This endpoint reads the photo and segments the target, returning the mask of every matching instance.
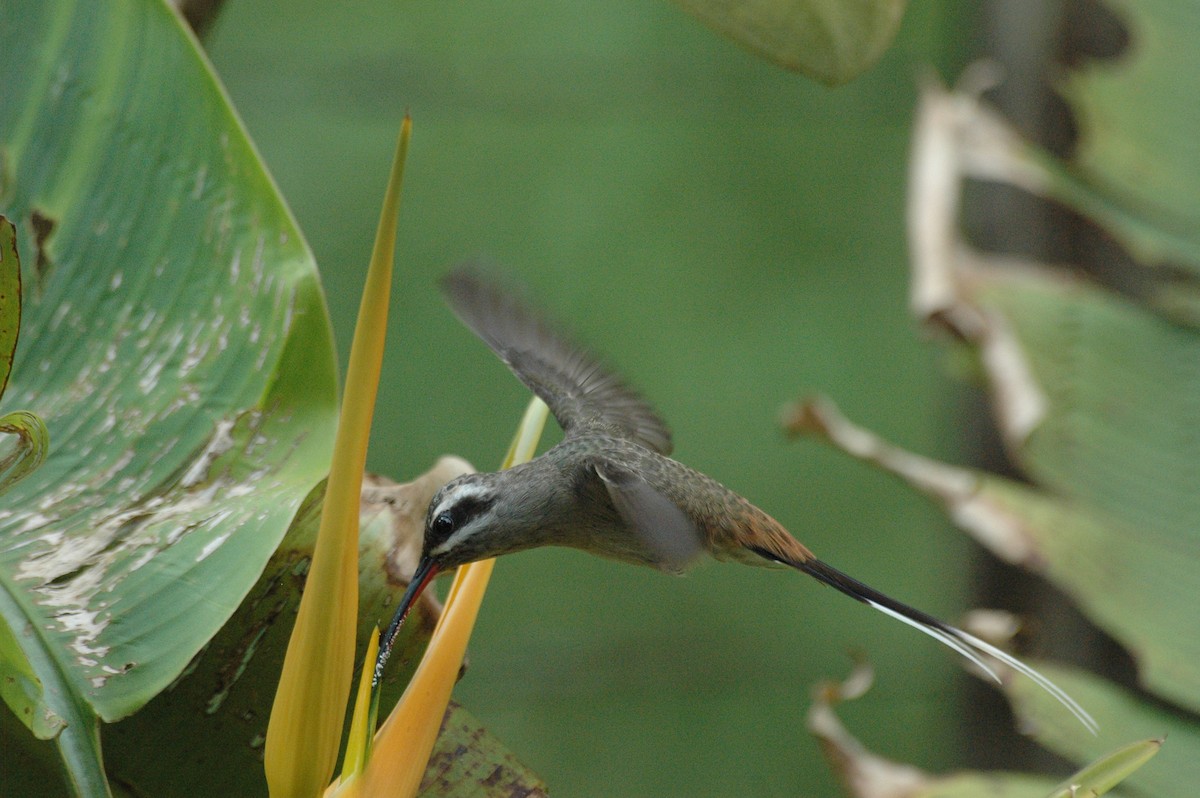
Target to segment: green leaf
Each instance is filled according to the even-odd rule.
[[[22,345],[5,400],[37,408],[56,443],[42,467],[8,492],[0,518],[0,611],[10,628],[33,630],[17,639],[45,690],[47,706],[69,724],[58,739],[83,794],[103,794],[95,717],[112,721],[138,709],[177,677],[238,606],[258,578],[301,501],[327,469],[337,394],[328,320],[311,255],[194,41],[166,5],[148,0],[110,2],[15,0],[0,5],[0,72],[5,82],[0,111],[0,211],[38,234],[27,245]]]
[[[61,722],[65,725],[54,739],[63,765],[63,774],[70,788],[76,795],[103,798],[110,794],[101,756],[98,719],[94,711],[67,680],[48,650],[37,638],[35,628],[22,626],[21,630],[28,628],[30,633],[13,637],[22,651],[22,657],[30,666],[42,689],[42,699],[37,709],[53,713],[55,723]],[[9,618],[19,615],[19,608],[10,592],[0,588],[0,615],[11,628]],[[5,751],[19,746],[6,739],[3,746]],[[5,695],[6,704],[20,713],[20,702],[14,707]],[[56,783],[48,794],[58,793],[62,787]],[[0,724],[0,731],[13,731],[8,724]],[[22,668],[22,663],[17,659],[15,667]]]
[[[1044,411],[1024,439],[1013,442],[1012,454],[1044,491],[1038,498],[1028,490],[994,481],[997,505],[1031,538],[1048,574],[1075,596],[1088,613],[1134,652],[1144,685],[1186,706],[1200,710],[1200,648],[1188,597],[1200,594],[1200,550],[1195,546],[1200,507],[1193,501],[1200,442],[1192,435],[1200,378],[1178,364],[1200,357],[1200,331],[1168,322],[1156,314],[1087,283],[1045,279],[1034,273],[980,271],[972,301],[1011,331],[1014,357],[1026,365],[1031,382],[1044,398]]]
[[[778,66],[800,72],[829,85],[845,84],[871,67],[882,55],[895,36],[907,5],[907,0],[674,0],[677,4],[717,32]]]
[[[1181,687],[1196,679],[1195,657],[1200,656],[1190,601],[1198,588],[1195,563],[1177,548],[1159,549],[1157,538],[1089,514],[1084,508],[1031,487],[970,470],[950,467],[894,447],[865,430],[852,425],[827,404],[814,404],[804,408],[806,428],[820,433],[847,451],[893,472],[944,505],[949,515],[1004,558],[1045,572],[1059,585],[1077,597],[1090,615],[1137,651],[1143,678],[1184,704],[1195,698]],[[1077,722],[1052,696],[1022,677],[1003,682],[1026,729],[1044,744],[1076,762],[1092,761],[1133,737],[1170,738],[1161,763],[1134,778],[1134,785],[1153,784],[1152,795],[1189,795],[1200,774],[1200,726],[1194,717],[1155,705],[1089,674],[1045,663],[1034,666],[1086,708],[1100,724],[1099,736],[1081,734]]]
[[[20,264],[17,247],[15,228],[7,218],[0,216],[0,399],[3,396],[11,371],[19,334],[21,307],[21,283]]]
[[[1034,486],[940,463],[898,449],[841,418],[829,407],[809,404],[798,415],[798,426],[816,429],[853,454],[894,472],[944,505],[950,517],[1001,557],[1045,574],[1126,647],[1137,665],[1140,682],[1157,696],[1134,695],[1087,674],[1049,665],[1037,667],[1095,716],[1102,730],[1096,739],[1079,733],[1074,721],[1024,679],[1006,683],[1026,731],[1073,761],[1100,760],[1061,786],[1056,795],[1099,794],[1154,754],[1164,733],[1171,740],[1152,766],[1131,776],[1128,789],[1158,796],[1192,795],[1199,776],[1200,722],[1159,697],[1192,711],[1200,709],[1200,651],[1193,606],[1200,584],[1200,506],[1195,502],[1199,448],[1195,437],[1200,341],[1194,273],[1200,270],[1200,152],[1192,133],[1199,116],[1188,77],[1200,64],[1191,43],[1200,29],[1200,10],[1174,3],[1106,1],[1129,32],[1128,45],[1117,57],[1072,66],[1062,84],[1077,116],[1081,142],[1072,163],[1060,162],[1026,141],[968,91],[950,95],[930,86],[923,95],[916,137],[909,219],[914,253],[914,304],[925,322],[965,342],[986,373],[1005,448]],[[1131,296],[1119,297],[1082,278],[1015,257],[978,253],[958,233],[958,205],[964,176],[996,181],[1059,200],[1095,220],[1146,266],[1176,266],[1167,279],[1152,283],[1133,270],[1115,281]],[[1106,751],[1136,736],[1155,738],[1108,755]]]
[[[1001,556],[1043,572],[1066,589],[1095,621],[1130,648],[1144,686],[1188,708],[1200,709],[1200,647],[1187,606],[1200,587],[1200,550],[1196,546],[1200,507],[1194,500],[1200,444],[1194,434],[1200,378],[1188,365],[1200,357],[1200,326],[1179,323],[1163,314],[1164,296],[1143,305],[1078,277],[1012,258],[989,257],[968,248],[958,235],[955,202],[963,176],[947,165],[973,164],[974,173],[1052,195],[1065,184],[1054,178],[1069,175],[1078,199],[1096,199],[1101,189],[1109,192],[1099,220],[1158,235],[1157,252],[1167,252],[1167,237],[1174,236],[1173,252],[1184,259],[1200,254],[1200,226],[1176,226],[1166,211],[1117,199],[1110,187],[1089,186],[1078,172],[1029,157],[1029,148],[972,97],[926,89],[919,128],[913,197],[914,293],[927,325],[948,329],[969,346],[985,369],[1008,453],[1040,491],[973,473],[957,478],[967,491],[920,473],[893,459],[910,480],[945,503],[956,519]],[[1149,23],[1143,19],[1124,58],[1086,68],[1107,73],[1129,67],[1162,43],[1141,41]],[[1161,4],[1138,5],[1140,15],[1165,14]],[[1188,303],[1185,291],[1175,291],[1177,307]],[[1178,130],[1187,131],[1187,111]],[[1197,16],[1190,10],[1177,23]]]
[[[21,311],[21,275],[14,225],[6,218],[0,215],[0,398],[4,394],[10,376],[19,335]],[[19,411],[0,417],[0,433],[14,437],[12,451],[6,453],[0,452],[0,495],[40,466],[47,452],[48,434],[41,419],[29,411]]]
[[[60,732],[65,725],[65,721],[51,710],[45,703],[42,685],[28,659],[23,652],[15,634],[4,620],[0,617],[0,696],[21,722],[39,739],[51,739]]]
[[[1188,231],[1192,244],[1198,244],[1197,230],[1200,225],[1200,149],[1193,134],[1200,125],[1200,106],[1191,101],[1195,94],[1193,76],[1200,72],[1200,54],[1194,44],[1200,33],[1200,6],[1168,0],[1104,0],[1129,33],[1128,49],[1115,59],[1088,62],[1066,73],[1062,88],[1078,119],[1079,142],[1074,159],[1087,182],[1120,198],[1144,218],[1171,232]],[[1200,272],[1200,247],[1196,247],[1187,265]]]
[[[1125,746],[1097,760],[1074,774],[1049,796],[1049,798],[1078,798],[1078,796],[1101,796],[1123,781],[1158,753],[1164,741],[1160,738],[1140,741]]]
[[[816,404],[806,407],[805,427],[822,435],[847,452],[894,473],[942,505],[949,516],[1000,557],[1046,575],[1071,595],[1093,620],[1127,645],[1137,656],[1140,677],[1147,686],[1186,706],[1195,706],[1200,692],[1200,638],[1196,634],[1191,599],[1200,593],[1200,569],[1182,528],[1171,532],[1156,527],[1151,515],[1137,525],[1074,496],[1058,495],[980,471],[949,466],[897,448],[843,418],[830,404]],[[1101,470],[1102,453],[1090,452],[1087,459]],[[1136,463],[1126,462],[1126,477],[1136,474]],[[1073,418],[1086,418],[1076,407]],[[1089,473],[1081,464],[1079,474]]]
[[[9,438],[13,447],[11,451],[0,455],[0,494],[4,493],[39,467],[48,454],[49,442],[48,432],[42,419],[29,411],[16,411],[0,416],[0,432]]]
[[[1113,761],[1101,763],[1100,775],[1130,768],[1154,754],[1159,742],[1165,739],[1152,764],[1133,773],[1125,783],[1140,793],[1158,798],[1183,798],[1195,795],[1195,785],[1200,782],[1200,725],[1195,718],[1146,701],[1141,697],[1084,671],[1039,662],[1037,667],[1094,712],[1101,727],[1099,736],[1081,735],[1061,721],[1060,715],[1034,690],[1020,680],[1007,681],[1005,689],[1023,726],[1039,743],[1075,761],[1092,761],[1109,756],[1111,751],[1132,738],[1143,738],[1152,742],[1137,744],[1141,749],[1118,751]]]
[[[1200,270],[1200,150],[1192,133],[1200,123],[1200,110],[1193,101],[1192,77],[1200,68],[1200,55],[1192,44],[1200,33],[1200,7],[1163,0],[1104,0],[1129,34],[1127,45],[1119,55],[1102,60],[1086,60],[1063,73],[1060,89],[1074,112],[1079,141],[1070,161],[1061,161],[1023,138],[1007,123],[966,91],[945,96],[950,103],[936,103],[943,120],[955,128],[952,152],[942,151],[940,161],[975,177],[1009,184],[1065,204],[1097,222],[1145,266],[1173,266],[1195,277]],[[1152,301],[1172,309],[1172,302],[1185,304],[1195,322],[1196,309],[1195,286],[1172,285]]]

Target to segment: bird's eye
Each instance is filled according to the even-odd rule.
[[[451,512],[447,510],[440,513],[434,518],[431,524],[431,531],[438,539],[445,539],[453,532],[455,525],[454,517]]]

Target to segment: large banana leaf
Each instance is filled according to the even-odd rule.
[[[103,794],[95,719],[116,720],[138,709],[177,677],[238,606],[261,572],[301,501],[327,468],[337,394],[330,330],[312,257],[194,41],[164,3],[150,1],[11,0],[0,5],[0,211],[18,225],[24,262],[25,307],[21,340],[6,400],[43,416],[53,445],[43,466],[5,495],[0,514],[0,612],[45,691],[46,706],[67,724],[58,739],[78,792]]]

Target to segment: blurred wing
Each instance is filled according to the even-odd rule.
[[[496,352],[522,382],[546,403],[567,436],[591,429],[628,438],[664,455],[670,453],[672,446],[669,430],[650,405],[617,377],[602,367],[590,354],[571,343],[514,297],[470,266],[461,266],[441,281],[442,290],[455,314]]]
[[[597,462],[593,466],[606,488],[614,506],[624,522],[635,531],[657,558],[657,565],[664,570],[679,573],[704,552],[700,531],[680,508],[635,474],[606,462]]]

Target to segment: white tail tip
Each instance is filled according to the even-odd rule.
[[[866,603],[878,610],[934,638],[974,663],[997,682],[1002,683],[999,674],[983,660],[982,655],[992,657],[1029,678],[1065,707],[1094,735],[1098,733],[1099,726],[1091,715],[1061,688],[1038,671],[998,648],[972,635],[951,626],[931,626],[912,619],[888,607],[866,598]]]

